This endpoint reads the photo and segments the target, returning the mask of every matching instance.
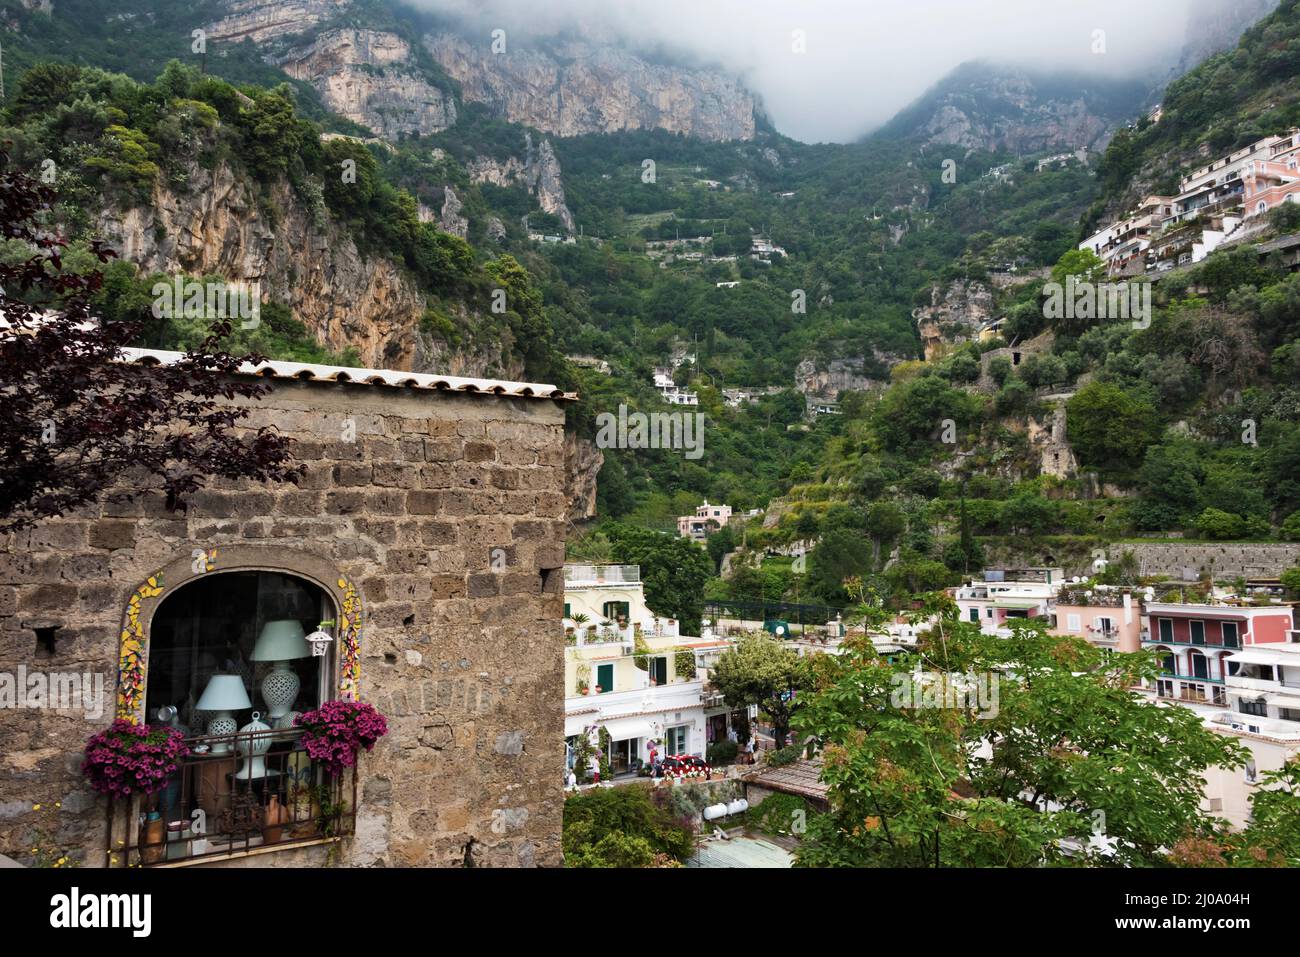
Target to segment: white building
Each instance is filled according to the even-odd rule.
[[[602,727],[611,741],[609,763],[615,775],[635,774],[637,767],[647,762],[653,745],[661,756],[676,754],[705,755],[709,742],[725,738],[734,716],[716,694],[706,700],[707,666],[732,643],[724,640],[680,636],[677,621],[654,615],[646,606],[638,565],[565,565],[565,623],[567,650],[565,665],[565,731],[570,767],[580,735],[594,737]]]
[[[699,402],[699,397],[697,393],[684,389],[675,388],[661,391],[661,398],[667,403],[671,405],[684,406],[698,406]]]
[[[962,620],[980,624],[982,631],[989,634],[1008,634],[1009,618],[1047,618],[1053,613],[1055,597],[1066,578],[1061,568],[1035,567],[1026,569],[985,570],[982,580],[973,580],[957,588],[954,595]]]

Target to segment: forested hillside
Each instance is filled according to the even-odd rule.
[[[181,7],[130,0],[107,21],[94,3],[67,2],[48,15],[0,0],[7,83],[1,135],[17,168],[53,171],[63,226],[77,240],[68,268],[86,268],[85,243],[115,223],[139,255],[111,264],[98,308],[107,319],[140,318],[147,345],[182,346],[201,334],[196,322],[152,317],[150,287],[177,267],[239,280],[268,276],[264,322],[237,343],[275,356],[519,376],[581,390],[569,424],[580,438],[594,439],[596,415],[618,408],[664,410],[651,373],[678,356],[678,383],[696,392],[707,423],[702,459],[667,450],[606,449],[597,489],[598,517],[663,529],[705,497],[739,509],[766,508],[766,524],[722,533],[714,558],[748,540],[729,592],[844,601],[846,577],[897,597],[945,582],[984,559],[994,536],[1045,559],[1151,532],[1211,537],[1300,537],[1300,429],[1296,424],[1300,287],[1281,261],[1240,246],[1159,284],[1152,324],[1047,320],[1043,283],[1097,276],[1097,264],[1075,251],[1082,227],[1145,191],[1167,187],[1200,158],[1295,125],[1300,16],[1293,0],[1250,30],[1237,50],[1217,55],[1168,88],[1162,121],[1119,129],[1104,156],[1023,154],[1024,142],[998,134],[971,144],[945,143],[925,121],[927,104],[962,87],[943,85],[882,133],[854,145],[806,145],[782,136],[759,114],[751,138],[719,141],[648,128],[568,136],[509,122],[499,109],[468,97],[418,42],[430,25],[405,8],[371,0],[282,36],[190,48],[190,29],[219,22],[231,6],[217,0]],[[388,136],[332,112],[318,84],[288,76],[317,39],[358,28],[411,51],[400,65],[349,64],[374,82],[417,83],[427,97],[446,97],[445,122],[416,122]],[[231,232],[178,251],[160,211],[198,203],[221,182],[244,203],[220,210],[230,220],[256,221],[258,239],[227,255]],[[321,249],[318,273],[358,277],[354,288],[323,291],[278,266],[281,246]],[[1087,94],[1089,137],[1141,99],[1130,84],[1098,84]],[[984,84],[960,102],[990,130],[1006,130],[1003,102],[980,93],[1001,83],[984,65],[960,73]],[[743,559],[815,544],[804,576],[779,557],[761,571]],[[1005,318],[998,335],[977,341],[980,326]],[[727,405],[723,391],[748,389],[752,400]],[[838,403],[839,415],[808,416],[812,406]],[[566,356],[604,361],[609,371],[573,363]],[[493,309],[493,290],[506,289],[508,309]],[[1045,103],[1061,91],[1039,80]],[[1282,213],[1276,235],[1298,225]]]

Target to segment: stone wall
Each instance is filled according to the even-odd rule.
[[[119,643],[130,598],[151,575],[165,569],[163,588],[174,592],[190,575],[264,566],[353,584],[365,614],[360,639],[359,696],[388,716],[390,733],[360,762],[356,834],[335,847],[277,851],[231,864],[265,866],[334,862],[353,865],[559,865],[562,797],[563,533],[565,523],[563,411],[556,401],[278,380],[250,423],[273,425],[295,438],[295,452],[308,471],[298,487],[220,480],[198,495],[186,514],[169,514],[154,494],[123,504],[107,504],[0,539],[0,673],[76,671],[104,675],[107,697],[102,714],[23,708],[0,711],[0,851],[28,864],[37,839],[93,867],[104,864],[106,802],[87,788],[79,771],[84,742],[113,719]],[[208,555],[209,570],[189,571],[197,549]],[[145,621],[162,598],[150,598],[139,615]]]
[[[1144,543],[1115,546],[1113,552],[1132,551],[1139,564],[1141,575],[1165,575],[1181,579],[1185,569],[1192,569],[1198,576],[1204,571],[1211,571],[1217,580],[1240,577],[1253,578],[1276,578],[1284,571],[1300,562],[1300,543]]]

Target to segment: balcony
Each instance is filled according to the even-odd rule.
[[[683,710],[700,706],[704,699],[704,679],[697,679],[682,681],[672,681],[663,685],[651,685],[596,694],[565,696],[565,714],[599,712],[599,718],[589,720],[606,720],[622,716],[651,712]]]
[[[1179,684],[1172,693],[1166,693],[1157,686],[1156,695],[1159,699],[1192,704],[1211,704],[1227,706],[1227,699],[1223,688],[1216,686],[1211,682],[1212,686],[1208,695],[1204,690],[1184,684]],[[1181,678],[1185,681],[1192,681],[1204,683],[1210,679]],[[1168,680],[1175,676],[1168,676],[1161,680]]]
[[[1241,640],[1248,636],[1242,636],[1237,639],[1231,639],[1221,644],[1210,643],[1204,639],[1200,641],[1179,641],[1156,638],[1152,638],[1148,632],[1144,630],[1141,637],[1142,644],[1153,646],[1162,646],[1186,648],[1194,648],[1203,650],[1234,651],[1241,650]]]
[[[1229,727],[1236,731],[1242,731],[1288,742],[1300,742],[1300,722],[1258,716],[1235,711],[1225,711],[1215,715],[1210,719],[1214,724]]]
[[[111,799],[109,821],[118,821],[125,813],[126,833],[115,840],[111,829],[108,849],[110,866],[175,867],[327,843],[355,833],[356,769],[348,769],[336,779],[308,755],[301,742],[302,729],[250,732],[227,736],[198,736],[185,739],[192,749],[206,745],[209,750],[187,756],[165,789],[153,795]],[[265,749],[259,760],[256,752]]]
[[[636,565],[564,565],[564,576],[566,587],[618,584],[640,584],[640,568]]]

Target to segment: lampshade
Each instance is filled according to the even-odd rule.
[[[210,680],[195,707],[200,711],[213,712],[241,710],[251,708],[252,704],[246,691],[241,676],[232,674],[214,674]]]
[[[312,653],[310,644],[306,641],[304,629],[298,620],[272,620],[265,623],[251,655],[252,661],[281,661],[309,657]]]

